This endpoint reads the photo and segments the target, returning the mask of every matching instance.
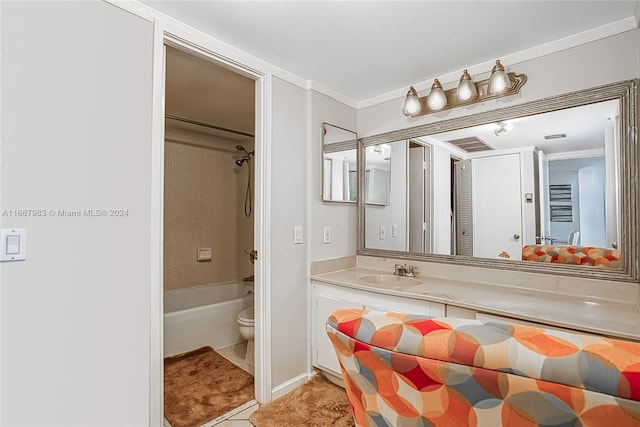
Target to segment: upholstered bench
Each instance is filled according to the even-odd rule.
[[[329,317],[326,328],[339,360],[346,389],[357,426],[598,426],[607,427],[640,426],[640,343],[520,325],[451,318],[438,318],[409,314],[350,309],[334,311]]]

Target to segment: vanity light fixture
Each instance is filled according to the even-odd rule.
[[[403,109],[404,116],[416,117],[441,111],[511,95],[519,93],[520,89],[527,81],[526,75],[506,72],[503,65],[497,60],[488,79],[477,82],[474,82],[466,69],[464,70],[457,87],[449,90],[444,90],[440,82],[436,78],[428,96],[418,97],[416,90],[411,85],[404,102]]]

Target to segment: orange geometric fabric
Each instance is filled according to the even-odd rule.
[[[575,245],[524,245],[522,252],[522,261],[528,261],[567,264],[597,266],[602,267],[617,268],[621,268],[621,251],[616,249]]]
[[[327,323],[327,331],[336,351],[357,426],[640,426],[640,343],[636,343],[519,325],[463,319],[441,318],[355,309],[333,311]]]

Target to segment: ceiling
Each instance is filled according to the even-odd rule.
[[[166,46],[166,72],[165,111],[168,115],[253,135],[255,119],[255,81],[215,64],[171,47]],[[239,142],[247,140],[247,137],[239,133],[225,132],[176,120],[168,119],[167,124],[173,127],[191,129]]]
[[[618,114],[618,100],[607,101],[515,119],[506,121],[513,125],[512,129],[499,136],[495,134],[496,124],[490,124],[461,129],[430,136],[424,138],[425,143],[434,140],[445,142],[461,138],[472,137],[477,137],[494,150],[511,149],[534,146],[551,156],[573,152],[572,156],[578,156],[578,151],[599,150],[603,152],[605,147],[605,135],[606,129],[611,129],[614,124],[613,120]],[[564,138],[546,140],[544,136],[566,134]]]
[[[638,20],[638,1],[235,1],[189,1],[143,0],[145,4],[304,79],[319,83],[357,102],[390,92],[452,72],[484,63],[565,37],[631,18]]]
[[[144,1],[144,3],[179,20],[303,78],[317,82],[357,102],[399,89],[404,91],[408,85],[485,61],[492,61],[501,55],[518,52],[553,40],[625,19],[640,13],[639,1],[378,1],[283,1]],[[254,81],[215,64],[167,46],[166,113],[172,115],[247,133],[254,133],[255,93]],[[570,118],[557,114],[544,120],[544,128],[538,119],[535,132],[527,119],[520,119],[512,131],[497,138],[491,126],[474,129],[475,135],[496,149],[503,148],[504,144],[535,145],[549,152],[594,148],[594,137],[586,136],[585,119],[573,128]],[[602,140],[602,129],[613,114],[610,108],[594,108],[589,114],[597,114],[598,127],[591,130],[596,139]],[[196,127],[235,142],[246,140],[245,136]],[[553,133],[567,133],[567,139],[545,143],[541,136]],[[468,129],[442,138],[453,139],[470,135]],[[168,119],[167,124],[178,127],[195,128],[188,124]],[[583,120],[588,112],[581,111]]]

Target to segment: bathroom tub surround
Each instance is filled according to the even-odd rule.
[[[413,280],[394,282],[383,280],[392,278],[395,264],[408,264],[403,260],[378,259],[371,257],[358,257],[336,262],[326,261],[313,265],[311,280],[386,295],[391,295],[442,303],[449,306],[466,308],[477,312],[491,314],[564,328],[631,340],[640,341],[640,311],[637,305],[637,284],[611,284],[581,279],[569,278],[576,282],[573,287],[567,286],[562,277],[550,276],[535,283],[521,273],[514,275],[512,283],[504,282],[510,274],[504,275],[499,283],[481,281],[486,272],[477,272],[475,280],[459,278],[476,272],[460,271],[454,279],[440,276],[439,266],[435,264],[408,262],[417,266],[419,272]],[[340,269],[332,270],[337,265]]]

